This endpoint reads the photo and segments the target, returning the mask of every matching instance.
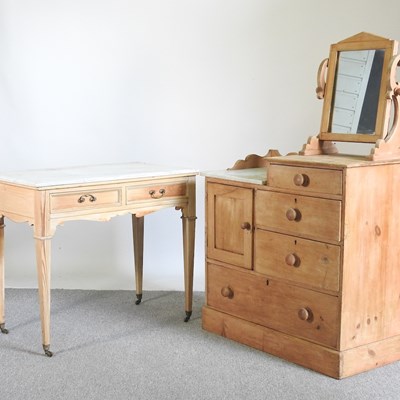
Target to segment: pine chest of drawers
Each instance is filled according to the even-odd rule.
[[[206,224],[207,250],[206,273],[206,304],[203,309],[203,328],[207,330],[275,355],[336,378],[341,378],[365,371],[400,359],[400,245],[398,224],[400,213],[397,198],[400,191],[400,164],[396,162],[370,162],[355,156],[293,156],[273,157],[266,168],[206,174]]]

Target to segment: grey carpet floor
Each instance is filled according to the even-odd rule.
[[[192,320],[184,324],[184,296],[182,292],[145,292],[142,304],[136,307],[134,292],[118,291],[52,290],[52,340],[51,349],[56,354],[51,358],[45,357],[42,351],[37,291],[30,289],[6,289],[6,325],[10,332],[6,335],[0,335],[0,397],[6,399],[86,399],[247,399],[286,399],[327,400],[331,399],[400,400],[400,362],[396,363],[340,381],[330,378],[245,346],[201,330],[201,310],[204,300],[204,293],[195,292]]]

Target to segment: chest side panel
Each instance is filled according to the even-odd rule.
[[[344,237],[342,304],[342,328],[341,347],[345,349],[382,339],[386,337],[400,334],[400,270],[399,266],[400,254],[398,221],[400,220],[400,208],[398,202],[398,195],[400,191],[400,170],[397,164],[349,169],[346,174],[344,225]]]

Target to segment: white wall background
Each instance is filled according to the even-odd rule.
[[[224,169],[249,153],[265,154],[269,148],[279,149],[283,153],[299,150],[308,136],[318,133],[322,104],[315,96],[316,72],[320,61],[328,55],[329,45],[362,31],[400,40],[399,0],[384,0],[377,2],[335,0],[129,0],[0,0],[0,170],[56,167],[96,163],[142,161],[195,168],[201,170]],[[90,222],[73,222],[58,228],[53,243],[52,284],[54,288],[134,289],[134,280],[130,217],[116,217],[108,223]],[[144,290],[183,290],[180,214],[173,210],[166,210],[146,217]],[[6,287],[37,287],[32,227],[7,221],[6,234]],[[195,268],[195,290],[204,290],[204,178],[198,177],[198,214]]]

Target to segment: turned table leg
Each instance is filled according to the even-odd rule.
[[[143,269],[143,258],[144,236],[144,217],[136,217],[136,215],[132,215],[133,244],[134,248],[135,277],[136,289],[136,295],[137,299],[136,301],[136,305],[140,305],[142,298]]]
[[[195,236],[195,221],[196,217],[187,217],[183,216],[182,219],[183,241],[184,270],[185,301],[185,311],[186,313],[185,322],[188,322],[192,314],[193,285],[194,269],[194,258]]]
[[[188,192],[189,198],[188,205],[182,209],[182,221],[183,243],[184,271],[185,301],[185,308],[186,316],[184,321],[188,322],[192,314],[193,287],[194,267],[195,230],[196,212],[196,204],[195,177],[192,177],[188,185]]]
[[[40,310],[42,333],[42,341],[45,354],[50,357],[54,354],[49,350],[50,346],[50,287],[51,269],[50,271],[51,263],[51,242],[50,238],[35,238],[38,284],[39,294]]]
[[[9,332],[5,327],[5,283],[4,260],[4,229],[5,225],[4,224],[4,217],[1,217],[0,220],[0,332],[6,334]]]

